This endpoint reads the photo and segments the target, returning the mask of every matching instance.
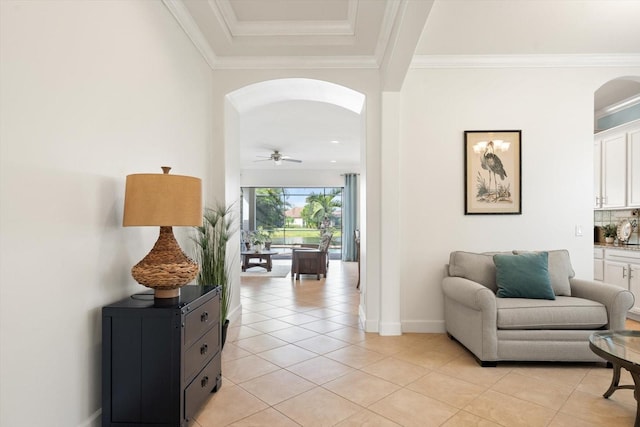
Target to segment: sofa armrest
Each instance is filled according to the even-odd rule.
[[[460,277],[444,277],[442,285],[443,291],[446,296],[474,310],[496,312],[496,307],[495,294],[488,288],[476,282]]]
[[[627,312],[634,305],[634,296],[630,291],[618,286],[602,282],[597,282],[588,280],[572,278],[570,279],[571,291],[571,295],[577,297],[596,301],[606,306],[609,321],[607,328],[613,330],[625,329],[625,324]]]
[[[454,337],[476,356],[483,363],[497,361],[497,318],[496,297],[492,290],[476,282],[460,277],[444,277],[442,287],[444,295],[445,325],[447,332]]]

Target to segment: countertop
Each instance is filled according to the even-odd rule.
[[[616,249],[634,251],[640,251],[640,245],[636,244],[632,245],[621,244],[613,243],[615,244],[611,244],[596,242],[598,243],[594,243],[594,248],[612,249]]]

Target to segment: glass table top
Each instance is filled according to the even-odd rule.
[[[589,338],[590,343],[601,350],[614,356],[640,366],[640,331],[628,330],[623,330],[619,331],[605,331],[592,334]]]

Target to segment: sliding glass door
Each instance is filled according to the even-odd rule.
[[[341,251],[342,217],[342,199],[343,189],[339,187],[311,187],[307,188],[291,187],[243,187],[242,192],[242,230],[247,231],[259,230],[262,234],[267,234],[271,241],[271,247],[282,254],[290,254],[292,248],[305,244],[316,245],[320,242],[321,235],[329,230],[333,235],[330,250],[331,258],[340,257]]]

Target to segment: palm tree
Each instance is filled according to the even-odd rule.
[[[256,191],[256,225],[262,226],[267,229],[279,228],[285,226],[285,218],[284,211],[291,206],[286,200],[286,195],[283,188],[258,188]]]
[[[334,189],[328,194],[311,194],[306,199],[306,204],[302,211],[302,215],[308,226],[311,226],[319,228],[325,218],[331,218],[336,208],[338,208],[342,206],[340,199],[336,198],[341,194],[341,189]]]

